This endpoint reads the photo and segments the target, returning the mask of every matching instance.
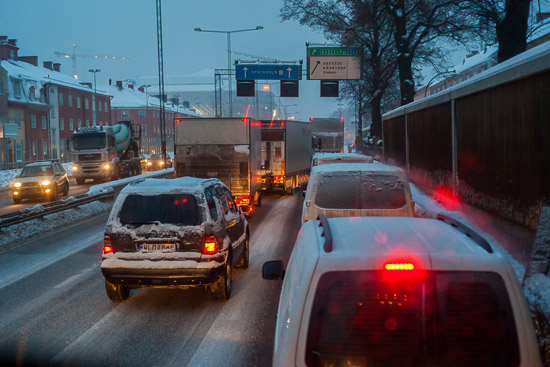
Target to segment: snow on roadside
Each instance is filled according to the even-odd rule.
[[[38,218],[33,220],[10,226],[6,228],[0,229],[0,252],[15,245],[56,231],[60,225],[67,226],[79,223],[98,215],[109,212],[112,206],[111,202],[104,203],[99,201],[95,201],[78,207],[60,212],[47,215],[42,219]],[[35,207],[41,207],[39,204]]]
[[[481,228],[468,216],[464,214],[466,204],[461,204],[454,210],[450,211],[425,194],[411,182],[410,186],[413,199],[418,205],[415,209],[416,214],[423,217],[434,217],[439,213],[452,217],[471,227],[483,235],[493,248],[510,262],[520,283],[522,283],[526,271],[525,267],[504,248],[495,237],[494,235]],[[550,278],[542,274],[537,274],[531,278],[527,278],[523,290],[525,296],[532,310],[537,309],[544,313],[550,319]]]

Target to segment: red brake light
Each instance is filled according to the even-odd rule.
[[[111,253],[113,252],[113,248],[112,248],[110,236],[106,235],[104,236],[104,240],[103,253],[106,254]]]
[[[386,270],[414,270],[414,264],[410,263],[388,263],[384,266]]]
[[[240,198],[237,198],[236,201],[237,205],[246,205],[250,204],[250,198],[248,197],[244,197]]]
[[[214,254],[218,252],[218,246],[217,241],[215,236],[211,235],[207,235],[205,238],[205,242],[203,252],[203,254],[209,255]]]

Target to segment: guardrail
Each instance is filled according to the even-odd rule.
[[[80,195],[76,197],[71,197],[57,201],[43,204],[30,208],[26,208],[19,211],[0,216],[0,229],[31,220],[42,217],[96,201],[101,200],[110,199],[116,197],[122,188],[131,182],[148,178],[155,177],[159,178],[167,176],[173,177],[173,169],[164,169],[166,170],[157,171],[138,176],[132,177],[97,185],[90,186],[88,193]]]

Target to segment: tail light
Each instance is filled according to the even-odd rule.
[[[105,235],[104,237],[104,241],[103,252],[105,254],[111,253],[113,252],[113,248],[111,244],[111,239],[109,235]]]
[[[246,197],[237,198],[236,201],[237,205],[249,205],[250,203],[250,197],[244,196]]]
[[[205,242],[203,252],[203,254],[208,255],[214,254],[218,252],[218,246],[217,241],[215,236],[211,235],[207,235],[205,238]]]
[[[414,265],[411,263],[388,263],[384,266],[386,270],[414,270]]]
[[[397,261],[393,262],[389,262],[384,264],[383,276],[382,278],[385,283],[406,282],[415,282],[424,278],[428,274],[425,270],[417,267],[413,262],[405,261]]]

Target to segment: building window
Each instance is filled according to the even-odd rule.
[[[89,108],[89,103],[87,98],[85,98],[84,102],[85,100],[85,109],[88,110]]]
[[[31,152],[33,156],[36,156],[37,154],[37,141],[35,140],[33,141],[32,142],[32,148]]]
[[[47,148],[47,144],[46,140],[42,139],[41,144],[42,142],[42,156],[43,158],[47,156],[48,155]]]
[[[96,106],[95,103],[97,103],[93,101],[93,98],[92,101],[92,111],[95,111],[96,110]]]
[[[98,101],[98,111],[101,112],[102,112],[102,105],[101,101]]]
[[[142,125],[141,128],[142,133],[146,135],[147,133],[147,127],[146,125]]]
[[[15,147],[15,151],[16,161],[18,162],[22,162],[22,143],[20,142],[16,142]]]
[[[32,115],[31,118],[31,128],[36,129],[36,115]]]
[[[121,111],[121,118],[128,118],[129,116],[129,115],[128,111]]]
[[[81,97],[79,96],[77,96],[77,108],[81,108]]]
[[[35,87],[33,86],[31,86],[29,90],[29,97],[30,101],[34,101],[35,99]]]
[[[60,123],[59,121],[60,126],[60,130],[64,130],[64,118],[60,118]]]
[[[45,129],[47,128],[47,125],[46,116],[42,116],[42,129],[46,130]]]
[[[45,92],[44,88],[41,88],[40,91],[40,100],[41,102],[45,102]]]
[[[90,126],[89,121],[90,120],[86,120],[86,127],[89,127]]]
[[[68,97],[68,106],[71,107],[72,107],[72,95],[69,94]]]
[[[82,123],[81,119],[78,119],[78,128],[81,128],[82,127]]]
[[[145,118],[146,116],[146,111],[140,110],[138,113],[139,117],[141,118]]]
[[[73,118],[70,118],[69,121],[69,128],[72,132],[74,129],[74,125]]]
[[[105,109],[104,107],[105,112],[108,112],[108,105],[106,101],[104,104]]]
[[[12,79],[14,88],[14,96],[18,98],[21,97],[21,81],[16,79]]]
[[[59,93],[59,106],[63,106],[63,94],[61,93]]]

